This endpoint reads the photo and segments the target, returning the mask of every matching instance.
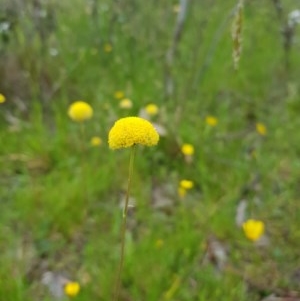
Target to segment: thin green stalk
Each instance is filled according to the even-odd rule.
[[[113,300],[116,301],[118,300],[120,291],[121,276],[123,268],[125,249],[125,241],[127,222],[127,216],[129,200],[130,190],[131,186],[131,182],[133,171],[135,152],[136,147],[134,144],[131,149],[129,165],[129,169],[128,182],[125,201],[125,205],[123,211],[123,218],[121,230],[121,243],[120,258],[119,265],[117,273]]]
[[[86,153],[85,155],[86,149],[86,133],[85,124],[86,123],[82,122],[80,124],[80,134],[81,144],[80,148],[81,146],[82,161],[85,162],[85,157]]]
[[[81,147],[80,145],[81,156],[80,160],[81,160],[80,164],[81,170],[81,180],[84,198],[85,198],[84,202],[85,206],[83,211],[83,220],[85,220],[87,216],[89,202],[88,187],[87,183],[88,179],[88,177],[85,159],[86,161],[86,135],[85,126],[84,122],[80,122],[80,140]]]

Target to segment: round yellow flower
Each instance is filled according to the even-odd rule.
[[[181,180],[180,183],[180,187],[187,190],[193,188],[194,184],[194,182],[189,180]]]
[[[80,286],[78,282],[68,282],[64,287],[64,291],[66,295],[70,297],[74,297],[77,296],[80,290]]]
[[[267,130],[265,125],[262,123],[258,122],[257,124],[256,122],[256,130],[260,135],[265,136],[267,134]]]
[[[152,103],[150,104],[148,104],[145,108],[146,113],[151,116],[157,115],[159,110],[158,106]]]
[[[124,94],[123,91],[117,91],[114,93],[114,97],[117,99],[121,99],[124,98]]]
[[[77,122],[82,122],[91,118],[93,114],[93,110],[91,106],[87,103],[83,101],[76,101],[69,106],[68,113],[69,117],[73,120]]]
[[[159,140],[159,136],[156,130],[152,124],[148,121],[142,118],[138,117],[126,117],[120,119],[116,121],[114,125],[111,129],[109,133],[108,142],[111,149],[125,148],[133,146],[135,144],[139,144],[147,146],[153,146],[157,144]]]
[[[259,240],[264,233],[264,231],[265,227],[263,222],[258,220],[250,219],[245,222],[244,222],[242,226],[246,237],[250,240],[255,241]]]
[[[99,137],[95,136],[91,138],[90,144],[93,146],[98,146],[102,144],[102,139]]]
[[[6,100],[5,96],[4,95],[0,93],[0,103],[4,103]]]
[[[183,144],[181,148],[182,153],[187,156],[192,156],[194,153],[194,146],[191,144],[186,144],[188,143],[184,144]]]
[[[207,124],[208,125],[212,127],[216,126],[218,122],[218,119],[216,117],[212,116],[207,116],[205,119],[205,120]]]
[[[132,101],[130,99],[126,98],[125,98],[121,100],[119,104],[120,108],[124,109],[128,109],[132,108]]]

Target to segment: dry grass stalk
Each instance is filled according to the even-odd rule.
[[[231,31],[233,44],[232,56],[233,56],[234,69],[236,70],[238,69],[242,48],[242,38],[243,12],[244,2],[243,0],[239,0],[237,6],[236,11],[234,15],[234,19],[232,25]]]

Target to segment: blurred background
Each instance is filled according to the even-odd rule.
[[[151,121],[161,136],[158,146],[151,148],[138,147],[130,198],[131,205],[126,236],[126,252],[120,300],[229,300],[300,301],[299,219],[300,139],[298,135],[300,106],[299,86],[300,70],[300,2],[295,0],[242,1],[186,0],[111,0],[0,0],[0,274],[0,301],[65,300],[111,300],[120,252],[120,230],[128,173],[129,150],[112,151],[107,146],[107,136],[110,128],[119,117],[140,116]],[[68,116],[69,105],[78,100],[86,101],[93,109],[93,118],[78,124]],[[77,283],[81,290],[69,294],[66,289],[67,283]],[[264,226],[257,232],[257,225],[247,224],[250,218]]]

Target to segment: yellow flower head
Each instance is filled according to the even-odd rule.
[[[68,113],[69,117],[73,120],[77,122],[82,122],[91,118],[93,114],[93,110],[91,106],[87,103],[83,101],[76,101],[69,106]]]
[[[159,110],[158,106],[152,103],[150,104],[148,104],[145,108],[146,113],[151,116],[157,115]]]
[[[119,104],[120,108],[124,109],[128,109],[132,108],[132,101],[130,99],[126,98],[125,98],[121,100]]]
[[[191,144],[186,144],[188,143],[184,144],[183,144],[181,148],[182,153],[187,156],[192,156],[194,153],[194,146]]]
[[[264,124],[262,123],[256,123],[256,130],[260,135],[265,136],[267,134],[267,130]]]
[[[147,146],[153,146],[157,144],[159,140],[159,136],[156,130],[152,124],[148,121],[142,118],[138,117],[126,117],[120,119],[116,121],[114,125],[111,129],[109,133],[108,142],[111,149],[125,148],[133,146],[135,144],[139,144]]]
[[[109,43],[104,44],[104,48],[103,46],[104,51],[108,53],[112,51],[112,49],[113,49],[111,44]]]
[[[218,119],[216,117],[212,116],[208,115],[210,116],[206,116],[205,120],[207,125],[208,125],[212,127],[216,126],[218,122]]]
[[[70,297],[74,297],[77,296],[80,290],[80,286],[78,282],[68,282],[64,287],[64,291],[66,295]]]
[[[189,180],[184,180],[186,179],[180,181],[180,187],[187,190],[190,189],[192,189],[194,185],[194,182]]]
[[[265,227],[263,222],[258,220],[250,219],[245,222],[244,222],[242,226],[246,237],[250,240],[255,241],[259,240],[264,233],[264,231]]]
[[[4,95],[0,93],[0,103],[4,103],[6,100],[5,96]]]
[[[114,93],[114,97],[117,99],[121,99],[124,98],[124,94],[123,91],[117,91]]]
[[[90,144],[93,146],[98,146],[102,144],[102,139],[99,137],[95,136],[91,138]]]

